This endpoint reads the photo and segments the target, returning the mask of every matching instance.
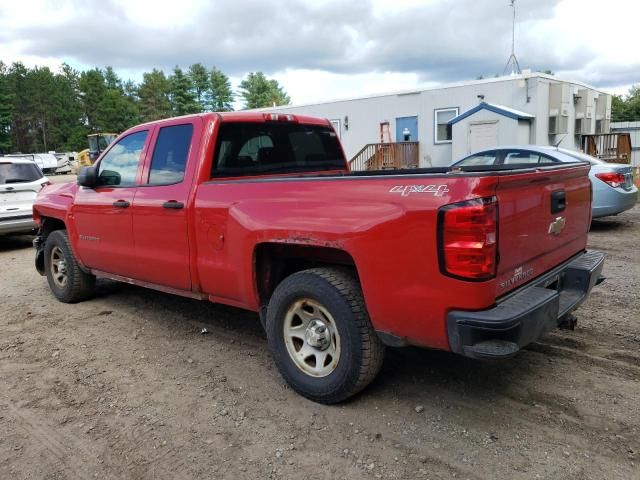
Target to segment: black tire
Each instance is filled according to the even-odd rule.
[[[314,401],[325,404],[332,404],[340,402],[354,395],[366,387],[376,376],[382,365],[384,354],[384,346],[377,336],[370,322],[363,296],[358,280],[349,271],[336,268],[315,268],[296,273],[284,279],[277,287],[270,300],[267,313],[266,328],[269,344],[276,364],[281,374],[289,385],[298,393]],[[285,318],[290,308],[301,299],[310,299],[318,303],[329,312],[339,333],[340,343],[340,353],[334,370],[328,375],[321,377],[315,377],[305,372],[297,365],[290,355],[285,342]]]
[[[50,233],[47,238],[45,245],[44,254],[45,270],[49,286],[55,297],[60,301],[66,303],[74,303],[88,298],[93,295],[95,287],[96,276],[84,272],[80,267],[73,254],[66,230],[57,230]],[[56,253],[61,255],[65,264],[66,281],[62,284],[54,278],[56,267],[52,267],[52,251],[57,248]]]

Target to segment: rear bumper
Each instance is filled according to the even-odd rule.
[[[593,286],[599,283],[604,262],[604,254],[594,251],[588,251],[573,258],[569,261],[502,299],[494,308],[482,311],[450,311],[447,320],[449,343],[452,351],[473,358],[507,358],[518,352],[521,348],[534,341],[548,331],[558,326],[561,318],[579,306],[587,297]]]
[[[592,206],[592,217],[595,218],[619,214],[631,208],[636,204],[638,197],[638,189],[634,185],[630,191],[627,191],[607,187],[607,190],[602,189],[594,193],[594,200]]]
[[[18,216],[20,217],[8,218],[0,219],[0,234],[21,233],[28,233],[32,231],[36,226],[31,215]]]

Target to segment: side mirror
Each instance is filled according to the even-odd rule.
[[[77,184],[81,186],[92,188],[97,187],[97,171],[96,167],[92,166],[86,166],[81,168],[78,174],[77,179]]]

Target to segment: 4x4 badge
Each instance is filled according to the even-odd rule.
[[[561,216],[560,216],[550,223],[548,230],[548,233],[556,236],[560,235],[566,224],[566,218]]]

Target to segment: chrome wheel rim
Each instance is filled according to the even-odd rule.
[[[291,359],[298,368],[306,374],[315,377],[324,377],[332,373],[337,367],[340,356],[340,336],[335,322],[332,316],[321,304],[314,300],[305,298],[298,300],[291,305],[287,311],[284,323],[284,338],[287,351]]]
[[[53,280],[56,285],[61,288],[65,287],[68,281],[68,275],[66,262],[63,251],[57,246],[54,246],[51,251],[50,256],[50,267]]]

